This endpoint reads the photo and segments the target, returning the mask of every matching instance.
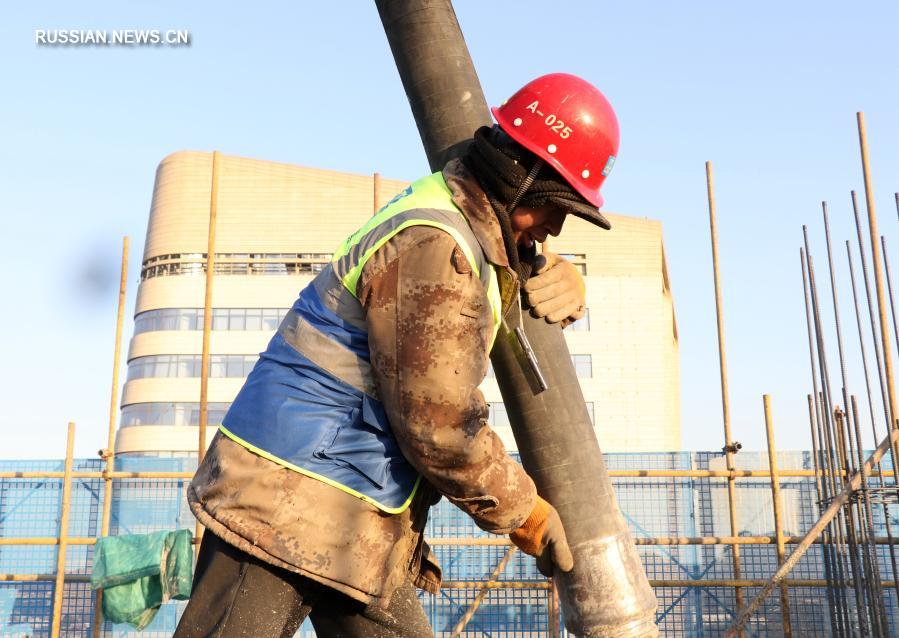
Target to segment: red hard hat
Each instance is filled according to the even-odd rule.
[[[537,155],[559,172],[572,187],[589,202],[598,208],[604,203],[599,190],[615,161],[619,144],[619,127],[614,111],[605,96],[589,82],[571,74],[555,73],[542,76],[530,82],[518,91],[501,106],[491,109],[498,124],[514,140]]]

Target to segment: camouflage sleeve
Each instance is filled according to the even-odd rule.
[[[483,530],[504,534],[522,525],[536,503],[535,486],[519,464],[509,457],[499,437],[487,424],[488,407],[478,387],[486,375],[491,327],[491,312],[484,288],[450,234],[432,227],[415,226],[398,233],[367,261],[360,280],[358,295],[367,312],[371,360],[380,397],[404,456],[442,494],[472,517]]]

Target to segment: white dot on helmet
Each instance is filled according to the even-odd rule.
[[[581,174],[583,179],[587,179],[590,175],[590,171],[586,169],[584,169]]]
[[[516,127],[521,125],[522,123],[522,118],[518,117],[513,120],[513,125],[516,126]]]
[[[555,144],[551,144],[547,147],[547,151],[551,154],[556,152],[557,148]]]

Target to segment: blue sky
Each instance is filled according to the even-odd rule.
[[[0,281],[3,289],[1,458],[61,457],[66,420],[78,422],[77,454],[89,456],[105,443],[121,236],[132,237],[127,340],[156,164],[178,149],[205,150],[409,180],[427,171],[426,161],[374,4],[367,1],[221,3],[145,1],[6,3],[0,11],[0,140]],[[764,449],[762,393],[772,393],[780,449],[808,447],[806,398],[810,383],[798,252],[804,223],[809,224],[822,294],[827,292],[820,201],[829,201],[836,252],[844,338],[851,356],[849,389],[864,401],[842,241],[854,237],[848,191],[863,190],[854,112],[866,113],[880,227],[899,258],[899,237],[893,193],[899,189],[899,49],[894,45],[899,9],[895,2],[571,2],[456,2],[456,10],[489,103],[499,103],[525,81],[548,71],[579,73],[602,89],[618,111],[623,136],[619,160],[604,188],[607,210],[662,220],[680,333],[683,439],[687,449],[718,449],[722,444],[714,304],[703,162],[714,161],[734,435],[749,449]],[[54,48],[34,45],[34,30],[39,29],[189,29],[190,48]],[[839,388],[835,336],[827,334],[833,382]]]

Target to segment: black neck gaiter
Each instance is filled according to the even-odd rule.
[[[468,169],[474,174],[489,200],[502,230],[504,243],[510,264],[525,281],[530,272],[530,265],[524,273],[521,263],[529,261],[528,255],[535,255],[535,249],[522,249],[525,254],[519,255],[519,249],[514,239],[509,216],[513,211],[508,211],[508,203],[513,201],[531,169],[539,158],[513,140],[497,126],[489,127],[484,126],[477,130],[473,140],[462,160]],[[585,200],[551,167],[544,164],[518,203],[527,207],[540,207],[546,205],[551,197],[554,201],[567,200],[583,204]]]

